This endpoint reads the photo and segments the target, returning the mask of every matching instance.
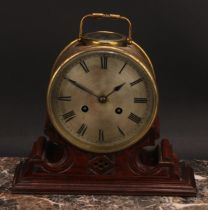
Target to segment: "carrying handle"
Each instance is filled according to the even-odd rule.
[[[96,18],[94,19],[103,18],[107,18],[117,20],[123,20],[127,22],[128,24],[128,34],[127,41],[130,42],[131,42],[132,38],[132,25],[130,21],[127,17],[121,16],[117,14],[112,14],[96,13],[90,13],[92,14],[88,14],[83,17],[80,22],[79,39],[82,39],[83,35],[83,26],[86,20],[86,19],[91,18]]]

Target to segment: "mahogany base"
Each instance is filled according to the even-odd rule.
[[[22,162],[18,167],[16,173],[16,179],[12,190],[14,194],[15,193],[37,193],[46,194],[50,193],[67,194],[69,193],[74,194],[85,194],[118,195],[155,195],[188,196],[196,196],[196,189],[193,176],[193,172],[191,168],[182,164],[180,169],[182,173],[181,180],[164,180],[149,178],[142,177],[142,178],[132,180],[131,178],[111,180],[104,180],[108,177],[102,177],[102,180],[84,179],[84,180],[80,177],[66,177],[63,179],[59,180],[60,177],[56,176],[44,178],[40,177],[39,178],[35,177],[24,177],[22,173],[23,173],[24,169],[24,165]]]
[[[168,140],[162,140],[161,144],[155,148],[149,151],[138,145],[136,145],[123,151],[111,154],[95,154],[84,152],[68,144],[60,146],[49,141],[44,137],[40,137],[35,143],[30,157],[25,161],[20,163],[15,172],[12,191],[15,193],[56,193],[63,194],[67,193],[76,194],[107,194],[130,195],[161,195],[196,196],[196,187],[192,169],[184,163],[180,163],[173,152]]]

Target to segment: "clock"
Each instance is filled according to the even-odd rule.
[[[56,70],[49,84],[47,99],[47,108],[51,122],[63,138],[81,149],[92,152],[107,153],[118,151],[126,148],[140,140],[150,128],[156,116],[158,97],[155,81],[152,74],[135,58],[123,50],[117,50],[116,48],[104,46],[106,47],[96,47],[81,51],[75,56],[73,55],[67,59],[61,67]]]
[[[159,137],[158,102],[158,93],[155,73],[151,61],[143,49],[131,39],[132,27],[129,19],[120,15],[110,14],[94,13],[85,16],[81,19],[79,38],[67,45],[57,58],[53,66],[47,93],[47,117],[45,129],[45,136],[41,136],[34,144],[32,151],[28,159],[21,163],[16,170],[13,183],[13,192],[40,193],[52,193],[103,194],[148,195],[180,195],[189,196],[197,194],[192,169],[184,163],[180,163],[167,139],[163,139],[159,144],[155,142]],[[129,27],[128,36],[114,32],[102,31],[83,33],[83,26],[86,20],[93,18],[97,19],[104,18],[126,21]]]

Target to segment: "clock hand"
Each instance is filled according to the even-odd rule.
[[[120,90],[125,84],[125,82],[115,87],[114,88],[110,93],[105,96],[108,97],[113,93]]]
[[[71,83],[75,86],[88,93],[91,95],[92,95],[98,98],[98,96],[92,91],[86,87],[71,79],[65,77],[64,79],[65,79]]]

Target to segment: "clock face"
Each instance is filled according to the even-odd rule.
[[[157,100],[156,88],[152,82],[151,75],[146,72],[143,67],[130,57],[121,53],[110,51],[96,51],[86,52],[80,54],[68,60],[53,76],[49,85],[47,103],[49,115],[53,124],[60,134],[67,140],[78,147],[88,151],[97,152],[111,152],[120,150],[125,148],[141,139],[150,127],[156,114]]]

